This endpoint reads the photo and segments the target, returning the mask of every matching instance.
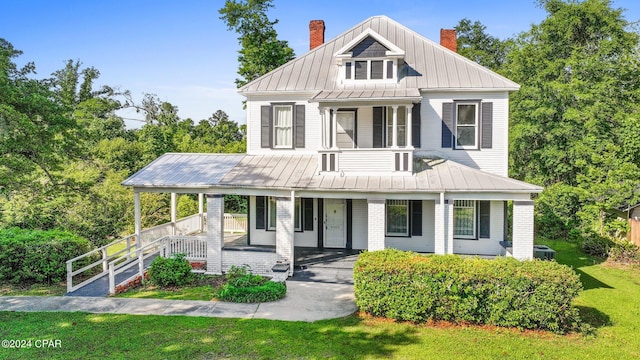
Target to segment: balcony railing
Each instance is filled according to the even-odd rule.
[[[324,149],[319,151],[319,158],[320,170],[323,172],[366,173],[411,173],[413,170],[413,149],[403,148],[378,148],[356,149],[348,149]]]

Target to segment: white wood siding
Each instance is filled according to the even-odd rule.
[[[321,135],[321,114],[317,103],[308,103],[310,96],[300,95],[294,96],[290,95],[288,96],[273,96],[269,97],[259,96],[252,96],[248,98],[246,103],[247,125],[247,153],[251,155],[268,154],[315,154],[320,147]],[[277,149],[261,148],[261,106],[279,102],[285,102],[294,103],[297,105],[305,105],[305,147],[296,149]],[[296,119],[293,119],[294,124]]]
[[[425,93],[422,103],[421,112],[421,148],[416,150],[416,154],[436,156],[452,160],[471,167],[503,176],[508,176],[508,92],[485,93],[457,92],[455,93]],[[491,149],[468,150],[456,150],[441,147],[442,103],[464,100],[480,100],[493,103],[493,143]]]
[[[422,236],[402,237],[385,237],[385,247],[390,248],[394,248],[402,250],[422,252],[427,252],[431,253],[435,251],[435,234],[434,230],[435,216],[435,201],[427,200],[429,201],[422,201]]]
[[[464,240],[466,239],[454,239],[454,253],[459,254],[484,255],[498,255],[502,254],[503,249],[500,245],[499,242],[504,240],[504,201],[491,201],[490,209],[490,239]]]

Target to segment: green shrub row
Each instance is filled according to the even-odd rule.
[[[283,298],[286,294],[286,284],[279,282],[272,282],[261,276],[253,274],[247,267],[237,267],[233,266],[227,274],[227,283],[218,290],[216,296],[219,300],[241,303],[253,303],[274,301]]]
[[[354,274],[356,302],[361,310],[373,315],[405,321],[422,322],[443,320],[458,323],[485,324],[526,329],[541,329],[561,333],[578,330],[581,324],[577,309],[571,304],[582,288],[578,275],[569,267],[548,261],[519,261],[512,258],[499,258],[492,260],[473,258],[464,258],[455,255],[437,256],[425,256],[410,252],[388,249],[381,251],[362,253],[355,265]]]
[[[66,261],[88,252],[92,250],[92,245],[88,240],[67,232],[55,230],[35,230],[13,228],[0,230],[0,282],[19,283],[54,283],[63,281],[66,277]],[[89,257],[74,265],[74,269],[78,269],[96,260],[96,257]]]
[[[167,257],[157,256],[152,262],[148,271],[149,280],[153,283],[161,287],[182,286],[186,285],[192,282],[194,278],[194,274],[192,272],[192,268],[188,260],[186,259],[184,254],[177,254],[171,257]]]

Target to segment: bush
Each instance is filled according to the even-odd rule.
[[[608,255],[610,260],[620,263],[633,264],[640,264],[640,248],[632,242],[625,240],[614,241],[614,244],[609,251]]]
[[[582,234],[581,249],[587,254],[598,257],[607,257],[611,249],[614,245],[613,241],[608,238],[604,237],[592,232],[589,232]]]
[[[184,254],[177,254],[172,257],[167,258],[159,256],[154,259],[148,271],[149,279],[151,282],[161,287],[183,286],[192,282],[193,278],[192,268],[188,260],[186,259]]]
[[[274,301],[283,298],[286,294],[286,286],[284,283],[268,281],[267,279],[259,275],[255,275],[247,267],[238,267],[232,266],[227,275],[227,283],[220,288],[217,292],[216,297],[221,300],[226,301],[242,303],[252,303]]]
[[[21,283],[31,284],[36,283],[55,283],[63,281],[66,277],[66,261],[88,252],[92,250],[92,245],[88,240],[67,232],[52,230],[45,231],[13,228],[0,231],[0,282]],[[87,265],[96,260],[96,257],[88,257],[74,266],[79,268]]]
[[[535,260],[521,262],[512,258],[500,258],[489,260],[451,255],[441,256],[424,256],[409,252],[389,249],[381,251],[362,253],[355,265],[354,275],[356,302],[361,310],[373,315],[405,321],[422,322],[443,320],[458,323],[485,324],[500,326],[548,330],[560,333],[578,330],[581,325],[577,309],[570,304],[582,288],[578,275],[568,267],[555,262]]]

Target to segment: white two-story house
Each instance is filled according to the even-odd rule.
[[[457,54],[454,30],[441,30],[441,45],[384,16],[376,16],[362,22],[328,42],[324,42],[324,21],[312,21],[310,27],[311,51],[238,89],[246,97],[247,119],[247,154],[166,154],[123,183],[133,187],[136,194],[143,191],[163,191],[207,194],[207,270],[219,273],[235,263],[293,263],[293,247],[335,248],[377,250],[389,247],[438,254],[510,255],[520,259],[533,258],[533,204],[530,194],[541,192],[540,187],[508,178],[508,119],[509,93],[518,90],[519,85]],[[224,249],[222,211],[224,193],[249,196],[249,223],[247,246],[242,249]],[[507,248],[503,245],[509,225],[512,229],[512,246]],[[251,252],[251,246],[272,247],[273,251]],[[507,202],[513,203],[512,221],[507,222]]]

